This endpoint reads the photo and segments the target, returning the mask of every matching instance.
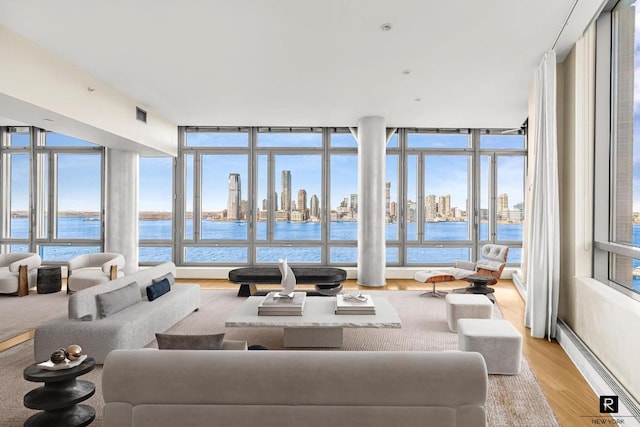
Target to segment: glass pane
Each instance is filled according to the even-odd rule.
[[[40,255],[43,261],[67,261],[74,257],[85,254],[95,253],[99,253],[102,251],[100,246],[75,246],[61,245],[57,246],[53,245],[46,245],[39,248]]]
[[[45,135],[45,145],[49,147],[98,147],[99,145],[91,143],[90,142],[65,135],[51,132],[47,132]]]
[[[290,133],[261,132],[258,135],[257,145],[261,147],[322,147],[322,135],[320,132],[316,133],[298,133],[294,132]]]
[[[389,148],[397,148],[398,146],[398,134],[396,133],[394,133],[387,143],[386,147]]]
[[[30,143],[30,134],[28,128],[23,131],[10,132],[8,135],[9,137],[8,145],[12,147],[29,147]]]
[[[320,202],[322,195],[322,155],[278,155],[275,159],[275,187],[279,194],[279,204],[275,213],[275,222],[274,238],[278,240],[321,240],[322,226],[320,222],[310,220],[311,212],[311,200],[317,201],[314,207],[318,214],[322,208]]]
[[[489,209],[491,189],[491,182],[490,178],[491,174],[490,169],[491,156],[480,156],[480,199],[479,222],[479,234],[478,236],[479,240],[484,241],[489,240],[489,223],[490,213]]]
[[[469,229],[467,221],[468,179],[470,156],[436,156],[426,155],[425,160],[425,179],[424,183],[425,193],[424,198],[425,202],[424,213],[425,220],[424,227],[424,240],[469,240]]]
[[[330,264],[356,264],[357,260],[357,247],[330,247],[329,252]]]
[[[525,135],[492,135],[486,134],[480,136],[480,149],[525,149]]]
[[[144,263],[154,263],[169,262],[173,261],[172,254],[172,247],[147,246],[139,246],[139,262]]]
[[[190,154],[184,155],[184,196],[185,210],[184,239],[189,240],[194,240],[193,225],[194,199],[194,155]]]
[[[611,254],[610,279],[611,280],[636,292],[640,293],[640,259],[637,259],[617,254]]]
[[[330,133],[330,143],[332,147],[350,147],[354,148],[357,147],[357,141],[355,137],[349,132],[345,133]]]
[[[277,263],[281,259],[286,259],[290,263],[296,262],[301,263],[321,263],[321,247],[303,247],[297,246],[295,247],[260,247],[256,248],[256,258],[258,263]]]
[[[248,206],[247,202],[248,186],[248,155],[202,155],[202,208],[201,231],[202,239],[229,240],[246,240],[248,236]]]
[[[397,247],[386,247],[386,263],[387,265],[392,264],[397,264],[399,261],[399,248]]]
[[[139,164],[139,236],[140,240],[153,239],[172,239],[172,222],[173,184],[173,157],[141,157]]]
[[[521,262],[522,250],[523,249],[519,248],[510,247],[507,259],[507,264],[520,264]]]
[[[496,173],[497,175],[497,205],[496,209],[498,225],[497,228],[497,240],[513,240],[522,241],[524,210],[524,187],[525,173],[524,164],[525,158],[521,156],[498,156]]]
[[[193,147],[248,147],[248,133],[232,132],[186,132],[186,146]]]
[[[386,228],[386,239],[394,241],[399,239],[398,228],[399,201],[400,203],[398,188],[399,178],[399,156],[394,154],[387,154],[386,159],[386,180],[387,180],[385,188],[385,220],[387,225]]]
[[[257,169],[256,173],[257,177],[257,196],[256,205],[258,208],[256,231],[256,240],[265,240],[267,239],[269,203],[272,203],[272,207],[271,211],[274,212],[277,210],[278,200],[278,195],[276,191],[269,199],[268,190],[268,155],[257,155]]]
[[[612,150],[613,156],[611,179],[613,189],[611,215],[613,220],[612,241],[619,244],[639,246],[640,242],[634,239],[634,226],[633,222],[634,212],[640,212],[640,140],[640,129],[637,118],[640,113],[640,94],[637,90],[640,71],[640,55],[635,54],[640,50],[640,38],[638,37],[637,24],[640,20],[640,10],[634,1],[618,2],[613,11],[615,28],[612,55],[612,104],[612,133],[614,137]],[[628,287],[631,282],[627,278],[628,268],[616,268],[616,281]]]
[[[351,155],[330,155],[330,169],[331,183],[330,198],[331,202],[330,221],[330,240],[357,240],[358,218],[358,159],[356,154]]]
[[[29,216],[30,184],[30,175],[29,154],[6,153],[3,157],[3,166],[9,174],[10,183],[4,191],[8,192],[10,229],[7,237],[17,239],[24,239],[29,238],[30,220]]]
[[[248,259],[248,251],[246,247],[232,247],[227,246],[223,247],[185,247],[185,262],[192,263],[246,263]]]
[[[23,244],[16,244],[14,245],[10,245],[9,248],[9,252],[12,253],[24,253],[29,252],[29,245]]]
[[[409,155],[407,158],[407,193],[406,218],[406,241],[416,241],[418,238],[418,230],[417,226],[418,222],[418,207],[417,203],[418,197],[418,155]]]
[[[469,134],[465,133],[464,134],[426,133],[407,133],[407,143],[409,148],[467,148],[470,144]]]
[[[101,233],[101,154],[57,154],[57,195],[58,217],[56,238],[63,239],[100,239]]]
[[[458,260],[469,261],[471,252],[469,248],[415,248],[411,247],[407,249],[407,264],[451,264]]]

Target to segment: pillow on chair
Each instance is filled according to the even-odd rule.
[[[158,344],[158,348],[162,350],[222,350],[225,333],[209,335],[176,335],[155,333]]]

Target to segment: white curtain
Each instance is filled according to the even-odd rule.
[[[533,136],[534,166],[529,180],[532,194],[528,220],[531,224],[527,250],[527,271],[526,275],[527,295],[525,318],[525,325],[531,329],[531,336],[541,338],[554,338],[556,334],[558,303],[560,243],[557,144],[556,99],[556,56],[554,50],[545,54],[535,74],[535,119]]]

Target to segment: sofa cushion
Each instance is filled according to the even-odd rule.
[[[109,316],[135,304],[140,302],[140,288],[137,282],[134,281],[128,285],[112,291],[96,295],[96,300],[98,311],[99,318],[104,318]]]
[[[225,333],[206,335],[176,335],[155,333],[159,349],[174,350],[222,350]]]
[[[146,287],[146,294],[149,301],[153,301],[158,298],[167,293],[171,290],[170,283],[168,279],[164,279],[160,281]]]
[[[170,286],[173,286],[175,282],[175,277],[170,271],[169,273],[154,279],[152,279],[152,283],[156,283],[160,282],[165,279],[167,279],[169,283]]]

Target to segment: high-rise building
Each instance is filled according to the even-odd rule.
[[[447,195],[441,196],[439,197],[438,208],[438,212],[442,218],[447,218],[451,216],[451,197],[448,193]]]
[[[297,201],[297,209],[305,211],[307,208],[307,194],[306,190],[302,189],[301,188],[298,192]]]
[[[358,212],[358,195],[356,194],[351,194],[350,197],[350,207],[353,214],[354,212],[354,214]]]
[[[434,195],[427,195],[426,199],[425,200],[425,221],[434,221],[437,215],[437,211],[436,196]]]
[[[241,208],[241,185],[240,174],[236,173],[230,173],[228,181],[228,192],[227,215],[227,220],[232,221],[236,221],[242,219]]]
[[[313,194],[310,200],[310,217],[313,218],[319,218],[320,214],[320,207],[319,200],[316,194]]]
[[[390,203],[390,207],[389,216],[394,219],[397,218],[397,204],[395,201]]]
[[[291,188],[291,172],[288,170],[283,170],[281,176],[281,209],[287,212],[291,212],[291,203],[292,199]]]
[[[391,182],[386,182],[385,187],[385,214],[387,218],[390,216],[390,200]]]
[[[501,219],[508,219],[509,215],[509,209],[508,194],[504,193],[498,195],[497,200],[497,209],[498,217]]]

